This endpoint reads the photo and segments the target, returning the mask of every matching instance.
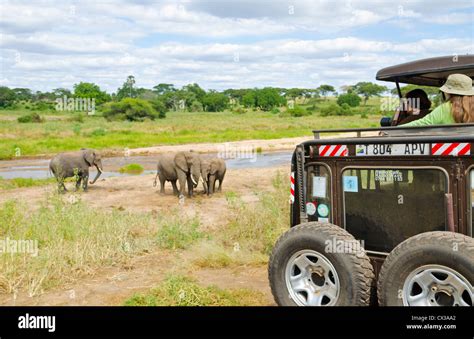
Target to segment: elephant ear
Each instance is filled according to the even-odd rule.
[[[181,152],[177,154],[174,159],[175,163],[176,166],[180,169],[185,172],[189,172],[189,169],[188,160],[185,153],[183,152]]]
[[[216,161],[212,161],[210,167],[210,174],[212,175],[216,174],[217,170],[218,172],[219,163]]]
[[[89,166],[93,166],[95,158],[95,152],[93,150],[87,149],[85,151],[84,149],[83,155],[86,162]]]

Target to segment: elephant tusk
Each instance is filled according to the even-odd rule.
[[[198,184],[195,180],[191,174],[191,177],[193,184],[197,186]]]
[[[97,167],[99,173],[100,172],[102,175],[103,171],[101,168]]]

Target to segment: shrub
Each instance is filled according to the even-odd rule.
[[[40,123],[44,121],[38,113],[32,113],[30,114],[29,114],[18,117],[18,119],[17,119],[19,123]]]
[[[82,113],[79,113],[75,114],[68,118],[68,121],[82,123],[84,122],[84,114]]]
[[[237,114],[245,114],[246,112],[244,108],[240,107],[237,107],[233,109],[232,112],[232,113]]]
[[[96,129],[89,134],[89,135],[94,137],[105,136],[107,132],[105,129],[101,128],[98,128]]]
[[[201,112],[203,111],[203,107],[202,103],[196,100],[191,103],[190,110],[193,112]]]
[[[269,111],[273,114],[275,114],[280,113],[280,109],[276,107],[275,107]]]
[[[327,106],[321,109],[321,111],[320,115],[324,117],[329,116],[338,116],[351,115],[352,113],[351,107],[346,103],[342,104],[342,106],[337,105],[339,104],[332,103]]]
[[[308,115],[310,115],[310,114],[307,110],[300,106],[294,106],[296,107],[287,110],[287,113],[291,114],[289,115],[295,117],[300,117]]]
[[[341,106],[345,103],[352,107],[356,107],[360,105],[361,99],[358,95],[352,92],[350,92],[348,93],[339,95],[339,96],[337,100],[337,104]]]
[[[144,168],[139,164],[129,164],[120,168],[119,171],[120,173],[137,174],[141,174],[144,170]]]
[[[103,115],[108,121],[117,120],[139,121],[143,121],[147,119],[154,120],[157,116],[156,111],[149,102],[141,99],[125,98],[118,102],[113,102],[106,106],[104,110]],[[157,101],[152,104],[158,107]]]
[[[157,99],[153,100],[151,104],[153,108],[158,114],[158,118],[161,119],[166,118],[166,110],[167,112],[166,105],[160,100]]]

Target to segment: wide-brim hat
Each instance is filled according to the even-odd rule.
[[[448,76],[448,77],[444,85],[439,89],[443,92],[451,94],[462,95],[474,95],[473,81],[469,76],[462,74],[452,74]]]

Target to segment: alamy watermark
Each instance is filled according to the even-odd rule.
[[[29,254],[35,258],[38,254],[38,240],[24,239],[11,239],[8,237],[0,240],[0,254],[17,254],[22,253]]]
[[[365,252],[364,249],[364,240],[357,241],[356,239],[352,240],[343,240],[334,238],[325,241],[325,253],[330,253],[355,254],[358,258],[359,257],[363,256]]]
[[[257,162],[257,149],[252,145],[237,146],[229,143],[225,143],[218,146],[218,152],[217,157],[224,159],[250,159],[250,162]]]
[[[397,97],[386,97],[381,99],[381,103],[380,108],[381,111],[394,111],[398,109],[401,111],[420,110],[421,106],[420,98],[403,98],[401,99]]]
[[[68,98],[65,94],[64,96],[55,100],[56,105],[55,106],[56,111],[82,111],[87,112],[88,115],[95,115],[95,98]]]

